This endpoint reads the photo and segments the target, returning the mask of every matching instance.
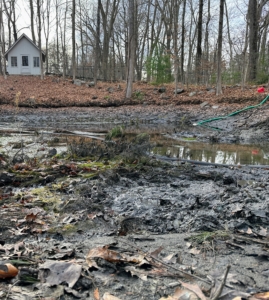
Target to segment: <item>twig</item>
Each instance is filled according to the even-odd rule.
[[[14,282],[10,287],[6,296],[5,300],[7,300],[11,290],[13,286],[14,286],[19,282],[21,281],[19,280],[18,280]]]
[[[145,256],[145,257],[149,257],[155,260],[168,268],[172,269],[183,274],[187,276],[190,276],[206,283],[210,285],[211,285],[211,283],[204,279],[192,274],[186,272],[182,270],[176,268],[155,257],[150,254],[145,252],[140,248],[135,245],[135,244],[127,242],[122,239],[120,239],[121,242],[126,244],[134,248],[138,251],[142,252]]]
[[[220,295],[221,295],[223,289],[225,285],[226,280],[230,269],[231,267],[229,264],[226,268],[226,270],[222,281],[219,287],[216,291],[214,295],[209,299],[212,300],[218,300]]]

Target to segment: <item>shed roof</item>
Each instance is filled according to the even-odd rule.
[[[8,59],[8,53],[24,38],[26,38],[39,52],[39,48],[26,34],[22,34],[11,46],[5,53],[5,57],[7,61]],[[45,58],[46,56],[43,50],[42,52],[42,58],[43,62],[45,62]]]

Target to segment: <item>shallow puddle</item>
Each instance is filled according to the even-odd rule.
[[[178,141],[166,140],[163,146],[159,144],[153,148],[152,153],[173,158],[177,158],[191,160],[195,160],[204,162],[224,164],[232,164],[265,165],[269,165],[269,145],[263,146],[251,145],[229,144],[212,144],[197,142],[193,140],[189,141]]]
[[[198,142],[195,138],[189,137],[172,139],[163,134],[151,133],[151,143],[156,146],[152,149],[152,154],[156,154],[169,157],[189,160],[193,160],[212,163],[227,164],[269,165],[269,144],[260,146],[260,145],[221,144],[213,144]],[[0,129],[0,151],[14,155],[22,146],[27,149],[28,155],[33,156],[43,155],[43,151],[48,150],[48,148],[56,148],[58,153],[67,150],[66,146],[70,138],[79,138],[103,140],[105,136],[105,132],[103,129],[101,132],[77,130],[72,131],[44,129],[36,130],[24,128],[20,130],[5,127]],[[135,133],[127,133],[127,137],[133,138],[135,134],[141,133],[138,129]]]

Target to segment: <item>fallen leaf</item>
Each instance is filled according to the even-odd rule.
[[[163,249],[163,248],[161,245],[159,248],[154,251],[150,253],[150,255],[157,258],[160,253]]]
[[[103,300],[121,300],[121,299],[110,294],[106,292],[103,296]]]
[[[268,292],[260,293],[253,295],[256,299],[269,300],[269,290]]]
[[[92,264],[92,260],[95,258],[102,258],[108,261],[113,263],[124,262],[128,262],[135,263],[141,265],[148,262],[145,260],[143,255],[129,256],[130,255],[121,254],[115,251],[111,250],[108,249],[109,246],[103,246],[105,247],[101,247],[95,248],[90,250],[86,258],[86,260],[89,266],[93,265]]]
[[[193,292],[202,300],[207,300],[203,293],[198,285],[195,284],[193,285],[179,281],[182,285],[184,287],[189,290]]]
[[[192,248],[189,252],[191,254],[196,255],[200,254],[200,250],[196,248]]]
[[[100,300],[100,297],[98,288],[97,287],[94,291],[94,299],[96,300]]]
[[[39,278],[43,282],[45,282],[50,286],[61,284],[61,283],[66,282],[70,288],[72,288],[80,277],[82,266],[74,263],[68,262],[61,262],[49,260],[44,263],[44,264],[40,265]]]

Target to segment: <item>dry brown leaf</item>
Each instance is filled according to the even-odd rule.
[[[189,290],[193,292],[202,300],[207,300],[203,293],[198,285],[195,284],[193,285],[180,281],[180,282],[182,285],[184,287]]]
[[[157,258],[160,253],[163,249],[163,248],[161,245],[159,248],[154,251],[150,253],[150,255]]]
[[[100,297],[98,288],[97,287],[94,291],[94,299],[96,300],[100,300]]]
[[[148,262],[145,260],[143,255],[130,256],[123,254],[121,254],[115,251],[111,250],[108,249],[109,246],[103,246],[105,247],[101,247],[95,248],[90,250],[86,258],[86,260],[89,266],[93,266],[93,259],[96,258],[102,258],[108,261],[113,263],[124,262],[129,262],[141,265]]]
[[[269,290],[268,292],[260,293],[253,295],[254,299],[257,298],[255,299],[269,300]]]
[[[192,248],[189,252],[191,254],[196,255],[200,254],[201,251],[200,250],[196,248]]]
[[[103,296],[103,300],[121,300],[121,299],[110,294],[106,292]]]

